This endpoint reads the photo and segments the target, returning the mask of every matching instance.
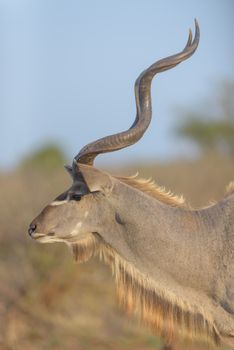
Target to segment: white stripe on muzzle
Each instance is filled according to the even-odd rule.
[[[64,204],[68,202],[68,200],[65,200],[61,201],[55,201],[50,204],[50,206],[58,206]]]

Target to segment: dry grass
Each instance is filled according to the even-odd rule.
[[[129,349],[140,350],[160,349],[161,342],[146,330],[139,326],[137,320],[127,317],[117,306],[114,289],[114,282],[111,277],[110,271],[103,265],[95,260],[82,265],[77,265],[73,263],[71,255],[64,245],[38,245],[27,236],[27,225],[43,206],[68,186],[70,180],[62,168],[60,173],[45,174],[38,172],[20,171],[5,175],[0,175],[1,201],[0,226],[0,350],[31,350],[50,349],[82,350]],[[212,157],[195,162],[184,162],[167,165],[155,165],[133,166],[132,169],[122,170],[121,175],[133,174],[135,170],[139,170],[141,177],[152,177],[158,183],[178,194],[184,194],[190,203],[196,206],[205,205],[211,200],[220,198],[224,193],[227,183],[234,179],[234,162],[225,158]],[[185,344],[182,349],[208,349],[198,345]]]

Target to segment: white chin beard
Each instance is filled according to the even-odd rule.
[[[47,236],[45,235],[46,236],[42,236],[35,239],[37,241],[40,243],[49,243],[60,242],[64,242],[63,240],[56,237]]]

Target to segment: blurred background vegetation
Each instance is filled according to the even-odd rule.
[[[0,350],[27,349],[33,350],[48,349],[86,350],[101,349],[137,349],[159,349],[162,344],[161,340],[139,325],[136,319],[126,316],[116,303],[113,279],[108,268],[95,260],[82,265],[75,264],[66,246],[60,244],[40,245],[31,240],[27,234],[28,224],[48,202],[69,186],[70,180],[63,168],[66,158],[62,150],[55,144],[48,144],[21,161],[15,171],[0,173],[1,202],[0,221],[0,344]],[[212,102],[215,112],[211,114],[212,108],[201,107],[202,111],[196,110],[183,112],[181,121],[174,131],[179,138],[185,137],[194,142],[199,148],[199,157],[191,160],[179,160],[162,164],[142,161],[120,168],[106,169],[114,174],[131,174],[138,170],[141,177],[152,177],[158,183],[179,194],[183,194],[193,206],[201,206],[222,197],[225,191],[225,187],[234,177],[234,85],[232,81],[221,85],[218,91],[219,98],[215,98]],[[179,349],[209,349],[205,345],[198,344],[182,344]]]
[[[226,81],[219,85],[217,89],[217,96],[210,101],[210,104],[207,102],[201,106],[199,110],[191,111],[185,111],[183,117],[183,121],[177,129],[177,135],[185,137],[195,142],[199,147],[201,152],[206,153],[218,153],[221,155],[228,155],[234,159],[234,81]]]

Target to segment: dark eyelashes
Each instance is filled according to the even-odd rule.
[[[68,199],[71,200],[80,201],[84,196],[89,195],[87,194],[75,193],[74,191],[74,193],[70,193],[68,196]],[[100,191],[96,191],[89,193],[89,194],[93,195],[93,198],[95,198],[95,194],[96,196],[99,192]]]
[[[69,196],[69,200],[71,200],[80,201],[82,197],[82,195],[74,193],[75,194],[70,194]]]
[[[71,191],[67,191],[58,196],[55,200],[57,201],[72,200],[76,201],[80,201],[84,195],[84,194],[81,193],[77,191],[78,192],[74,191],[75,192]]]
[[[58,201],[68,200],[80,201],[82,198],[83,197],[90,194],[94,196],[92,197],[95,198],[95,194],[96,196],[99,192],[100,191],[96,191],[87,193],[81,193],[83,192],[79,190],[81,189],[77,189],[77,192],[76,189],[70,189],[70,191],[67,191],[58,196],[55,200]]]

